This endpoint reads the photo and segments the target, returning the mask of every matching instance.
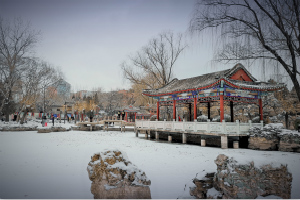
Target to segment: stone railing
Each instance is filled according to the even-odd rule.
[[[208,120],[207,122],[200,122],[194,121],[196,122],[174,121],[156,121],[136,120],[136,128],[139,129],[157,130],[161,131],[184,132],[189,132],[193,133],[202,132],[211,133],[234,134],[248,134],[249,129],[252,127],[263,127],[263,122],[257,123],[253,123],[250,119],[248,123],[241,123],[237,120],[236,122],[212,122]]]

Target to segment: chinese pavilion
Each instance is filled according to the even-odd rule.
[[[233,123],[233,102],[240,102],[252,104],[257,104],[259,107],[260,120],[263,120],[262,96],[265,96],[275,91],[283,88],[285,84],[274,84],[257,81],[246,69],[242,64],[236,64],[233,68],[221,71],[205,74],[201,76],[181,80],[173,79],[169,84],[157,89],[147,89],[143,90],[143,95],[151,97],[157,100],[157,118],[159,121],[159,106],[173,106],[173,120],[176,120],[176,106],[184,105],[188,105],[191,112],[192,103],[193,104],[194,116],[194,120],[197,119],[197,104],[203,103],[207,103],[208,115],[208,119],[210,119],[210,103],[218,101],[220,105],[220,121],[223,121],[224,117],[224,101],[230,101],[230,106],[231,120]]]

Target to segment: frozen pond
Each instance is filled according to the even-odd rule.
[[[271,151],[258,151],[243,149],[225,149],[175,143],[159,142],[144,139],[144,134],[140,134],[139,138],[135,137],[135,133],[131,132],[119,133],[121,132],[88,132],[78,131],[62,132],[39,134],[35,131],[30,132],[0,132],[0,198],[9,198],[20,199],[27,198],[32,199],[36,198],[43,199],[64,199],[68,198],[75,199],[92,199],[93,196],[90,191],[91,180],[90,182],[86,168],[93,154],[110,148],[117,148],[127,153],[129,160],[138,167],[146,172],[146,174],[151,181],[151,194],[152,198],[166,199],[187,198],[192,198],[189,194],[189,188],[192,184],[192,180],[198,172],[197,177],[202,177],[208,172],[212,172],[216,171],[216,166],[214,162],[218,154],[224,154],[230,157],[234,157],[238,161],[243,163],[253,161],[258,165],[266,164],[271,162],[276,166],[280,164],[287,164],[289,171],[293,174],[292,193],[291,198],[300,198],[300,174],[299,170],[300,162],[300,153],[291,153]]]

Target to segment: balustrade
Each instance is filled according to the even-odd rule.
[[[161,130],[169,131],[190,132],[201,132],[212,133],[235,134],[239,134],[243,133],[244,134],[248,133],[249,129],[252,127],[263,127],[263,123],[253,123],[250,119],[248,123],[241,123],[237,120],[236,122],[209,122],[211,121],[203,122],[199,122],[165,121],[152,121],[140,120],[136,120],[136,128],[146,129]]]

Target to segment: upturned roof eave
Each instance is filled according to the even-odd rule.
[[[166,93],[158,93],[158,92],[161,88],[153,90],[152,89],[153,93],[152,94],[146,93],[143,92],[142,94],[146,96],[152,97],[159,96],[164,96],[169,95],[178,94],[190,91],[194,91],[204,89],[210,88],[217,84],[222,80],[223,80],[229,85],[235,88],[248,90],[267,91],[273,91],[282,89],[282,88],[286,86],[284,84],[274,85],[269,85],[265,86],[259,85],[253,85],[245,83],[239,84],[241,83],[233,83],[230,79],[224,78],[222,78],[212,83],[201,87],[193,88],[187,88],[183,90],[173,90],[172,92]]]

